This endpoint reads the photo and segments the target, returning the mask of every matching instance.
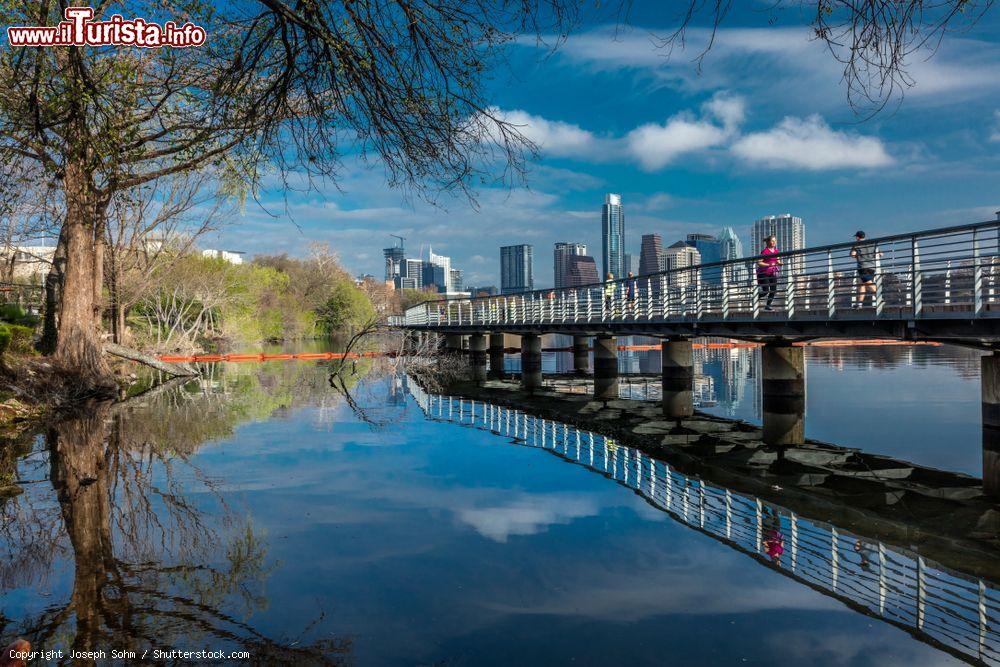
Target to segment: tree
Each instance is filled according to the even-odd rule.
[[[108,207],[116,194],[170,175],[208,167],[227,171],[255,188],[265,165],[275,166],[287,184],[294,168],[308,178],[335,178],[341,152],[351,150],[380,160],[391,183],[423,191],[435,187],[466,190],[486,176],[499,155],[505,178],[520,172],[529,142],[490,109],[481,92],[484,74],[509,40],[526,30],[563,34],[575,15],[573,0],[370,0],[359,2],[262,0],[244,3],[166,2],[162,0],[136,0],[127,6],[138,16],[188,19],[207,28],[210,43],[204,48],[150,49],[71,47],[5,49],[0,56],[0,157],[31,162],[60,184],[66,209],[60,236],[60,254],[65,254],[55,354],[65,368],[99,386],[107,373],[98,344]],[[14,0],[0,6],[0,16],[6,25],[53,25],[62,19],[63,3],[49,0]],[[95,9],[95,20],[105,18],[120,7],[102,1]]]
[[[897,95],[901,95],[915,83],[907,71],[907,59],[924,51],[931,55],[946,34],[971,27],[992,8],[994,0],[797,0],[773,0],[766,9],[774,14],[784,10],[801,10],[809,19],[809,24],[815,38],[824,44],[833,58],[843,65],[843,75],[851,105],[858,111],[877,112]],[[688,29],[705,14],[712,29],[709,38],[696,60],[700,63],[713,46],[719,30],[732,6],[732,0],[690,0],[684,6],[678,27],[659,39],[659,45],[670,51],[676,46],[685,44]],[[626,11],[632,0],[623,0],[622,7]]]

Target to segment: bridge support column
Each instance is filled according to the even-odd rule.
[[[692,343],[690,339],[672,338],[663,341],[661,345],[662,367],[662,406],[664,416],[672,418],[685,418],[693,416],[693,362]]]
[[[574,372],[578,375],[582,375],[586,374],[589,368],[589,338],[585,336],[573,336],[573,354]]]
[[[981,362],[982,424],[983,468],[982,472],[984,492],[989,495],[1000,499],[1000,352],[995,352],[991,355],[982,357]]]
[[[804,348],[794,346],[786,342],[765,344],[762,350],[763,437],[765,444],[780,446],[804,444],[805,375]]]
[[[536,334],[526,334],[521,336],[521,380],[522,388],[530,392],[542,387],[541,337]]]
[[[487,374],[487,339],[485,333],[477,333],[469,335],[470,379],[477,384],[481,384],[486,380]]]
[[[619,398],[618,383],[618,350],[616,337],[610,336],[597,336],[594,340],[594,398],[605,401]]]
[[[505,379],[504,364],[504,333],[491,333],[489,337],[489,378],[494,379]]]
[[[461,354],[463,351],[463,338],[465,337],[460,334],[445,334],[445,352],[452,354]]]

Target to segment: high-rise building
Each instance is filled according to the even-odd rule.
[[[401,275],[402,275],[405,256],[404,248],[400,246],[394,246],[383,250],[385,261],[385,282],[392,281],[397,284]]]
[[[422,289],[424,285],[423,279],[424,267],[425,263],[421,260],[417,259],[405,259],[403,266],[403,270],[400,280],[400,288]]]
[[[586,255],[575,255],[568,258],[567,275],[565,287],[576,287],[596,284],[602,282],[597,272],[597,266],[594,258]]]
[[[609,193],[605,197],[605,201],[602,211],[602,279],[610,272],[616,279],[624,276],[624,267],[625,228],[623,208],[620,194]]]
[[[446,294],[453,291],[451,283],[451,258],[446,256],[436,255],[430,247],[429,251],[428,262],[425,264],[423,273],[425,286],[433,285],[437,288],[438,292]]]
[[[450,269],[450,292],[461,292],[463,288],[462,270],[458,269]]]
[[[555,288],[560,288],[566,286],[566,281],[568,265],[568,258],[572,256],[587,255],[587,246],[581,243],[561,242],[557,242],[554,247],[553,282]]]
[[[665,269],[661,236],[658,233],[642,235],[638,275],[648,275],[661,272]]]
[[[772,235],[777,236],[777,248],[781,252],[805,249],[805,235],[804,224],[801,218],[787,214],[766,216],[754,222],[751,229],[751,251],[754,256],[758,255],[764,247],[764,239]],[[783,274],[788,275],[801,273],[804,265],[802,256],[783,261]]]
[[[718,262],[722,260],[722,241],[710,234],[693,233],[687,235],[687,243],[699,251],[701,264],[708,264]],[[721,267],[714,267],[702,270],[702,281],[712,283],[721,283],[722,272]]]
[[[728,261],[739,259],[744,257],[744,253],[741,240],[733,228],[728,226],[724,227],[719,237],[721,244],[721,260]],[[727,281],[731,283],[742,283],[746,281],[750,274],[748,266],[743,263],[728,267]]]
[[[678,241],[663,251],[664,263],[664,270],[669,271],[691,267],[702,263],[699,251],[684,241]],[[669,275],[669,284],[676,287],[683,287],[693,282],[694,272],[681,272]]]
[[[505,246],[500,248],[501,274],[501,294],[510,294],[530,291],[534,290],[533,279],[533,249],[531,245],[521,244],[522,245]]]

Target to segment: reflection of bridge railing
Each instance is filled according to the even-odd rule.
[[[681,268],[661,273],[588,286],[530,292],[522,294],[428,302],[407,309],[404,326],[435,327],[480,326],[488,329],[505,326],[559,325],[597,323],[636,323],[865,320],[976,319],[1000,316],[1000,220],[876,239],[864,242],[874,250],[874,282],[878,292],[872,307],[856,311],[859,274],[856,261],[850,254],[853,242],[781,253],[782,268],[774,311],[768,313],[755,277],[754,257]]]
[[[611,438],[500,406],[453,397],[427,394],[414,382],[407,383],[419,406],[429,418],[477,428],[515,439],[518,443],[550,451],[562,458],[608,476],[642,495],[648,502],[676,519],[863,613],[876,617],[903,629],[916,638],[972,663],[1000,666],[1000,594],[994,585],[949,569],[912,552],[855,535],[827,523],[801,517],[787,509],[680,474],[664,462],[652,458],[637,449],[617,444]]]

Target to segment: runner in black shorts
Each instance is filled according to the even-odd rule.
[[[856,243],[852,248],[850,254],[857,262],[857,270],[859,281],[859,291],[858,298],[855,308],[864,308],[866,295],[870,292],[872,296],[872,303],[875,299],[876,286],[874,280],[876,273],[876,258],[881,255],[874,244],[864,242],[866,235],[864,231],[858,230],[855,235]]]

